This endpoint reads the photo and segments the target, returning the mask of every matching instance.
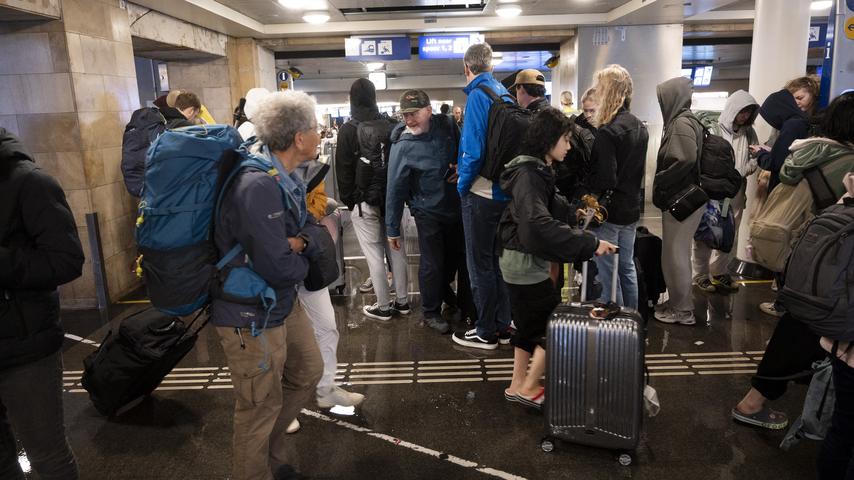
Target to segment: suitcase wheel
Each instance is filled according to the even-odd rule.
[[[633,462],[633,456],[629,453],[624,453],[620,454],[617,460],[621,466],[630,466]]]
[[[541,442],[541,448],[544,452],[549,453],[553,451],[555,447],[554,441],[550,438],[546,437]]]

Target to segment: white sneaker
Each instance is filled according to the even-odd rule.
[[[300,422],[295,418],[289,425],[286,429],[286,434],[291,434],[295,433],[299,431],[301,427]]]
[[[657,312],[661,312],[665,311],[669,309],[669,304],[667,301],[663,301],[665,302],[657,303],[654,307],[654,311]]]
[[[348,392],[337,385],[332,387],[320,388],[317,391],[317,404],[319,408],[331,408],[336,406],[357,406],[363,402],[365,396],[361,394],[352,392]]]
[[[696,322],[693,312],[689,311],[678,311],[668,307],[668,308],[655,312],[654,316],[656,320],[664,323],[671,324],[694,325]]]
[[[775,302],[764,302],[759,305],[759,309],[764,313],[778,318],[783,316],[786,310],[781,309],[777,309]]]

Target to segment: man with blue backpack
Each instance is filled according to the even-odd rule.
[[[245,169],[238,172],[222,194],[219,211],[215,218],[214,241],[221,256],[240,245],[243,252],[227,262],[222,275],[224,293],[213,300],[211,323],[215,326],[228,361],[235,395],[233,447],[234,479],[284,478],[294,470],[288,465],[285,448],[285,431],[303,407],[313,400],[323,365],[311,323],[296,297],[297,287],[308,274],[309,260],[318,251],[310,236],[303,229],[307,216],[304,186],[294,172],[300,163],[315,157],[320,140],[315,117],[315,102],[304,93],[290,91],[268,95],[253,117],[258,141],[241,152],[269,165],[269,170]],[[242,302],[229,287],[232,276],[254,278],[247,268],[275,292],[273,308],[254,302]]]

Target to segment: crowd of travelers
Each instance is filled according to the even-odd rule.
[[[612,64],[597,72],[575,111],[571,92],[560,94],[561,109],[550,106],[543,73],[522,69],[508,89],[493,76],[491,47],[484,43],[470,46],[464,57],[467,103],[435,112],[425,91],[408,89],[400,98],[398,119],[379,113],[374,83],[360,78],[350,86],[350,121],[321,133],[314,100],[303,92],[250,89],[240,116],[241,154],[265,167],[239,170],[218,200],[212,239],[227,271],[252,270],[276,296],[264,313],[226,295],[212,299],[211,319],[225,352],[234,389],[233,477],[240,479],[296,478],[286,454],[285,434],[299,431],[298,411],[313,401],[320,407],[358,406],[365,397],[334,384],[339,334],[328,288],[308,289],[304,282],[313,263],[324,254],[317,225],[340,243],[339,208],[314,179],[323,166],[315,160],[323,137],[336,135],[335,173],[340,201],[348,211],[370,274],[360,291],[372,291],[377,300],[362,307],[363,316],[384,322],[411,314],[404,221],[408,207],[417,229],[419,302],[424,325],[463,347],[490,351],[511,343],[514,354],[512,381],[503,391],[506,400],[539,410],[547,394],[540,380],[546,368],[544,335],[567,280],[564,265],[586,262],[588,298],[608,304],[607,286],[616,285],[615,304],[634,311],[649,305],[633,252],[644,205],[642,195],[649,136],[646,124],[632,113],[633,81],[627,69]],[[810,76],[793,80],[760,104],[746,91],[733,92],[719,116],[692,113],[692,80],[678,76],[657,86],[664,131],[656,161],[652,200],[662,213],[661,271],[667,287],[667,300],[657,305],[650,317],[665,324],[696,325],[693,292],[731,294],[740,289],[729,269],[733,242],[749,233],[741,224],[749,204],[755,217],[792,198],[804,198],[798,231],[820,210],[809,194],[817,170],[835,202],[848,207],[854,189],[854,93],[844,93],[819,112],[819,86]],[[77,464],[65,437],[62,409],[62,338],[57,287],[82,275],[83,255],[74,219],[58,182],[40,170],[15,134],[0,130],[0,478],[24,478],[17,464],[16,437],[24,447],[35,470],[44,478],[78,479]],[[854,353],[845,339],[819,335],[786,307],[802,312],[803,305],[792,303],[792,273],[774,270],[778,301],[758,306],[763,312],[780,318],[747,395],[731,410],[735,421],[776,430],[788,425],[787,414],[771,409],[768,403],[784,395],[789,378],[831,353],[836,396],[834,415],[819,458],[821,479],[852,478],[854,437]],[[196,94],[179,90],[156,100],[156,110],[140,110],[128,127],[145,124],[144,114],[158,113],[158,132],[214,122]],[[733,220],[729,249],[715,247],[697,237],[710,210]],[[508,134],[516,146],[511,157],[497,160],[508,139],[498,139],[491,118],[503,107],[526,126]],[[729,170],[717,178],[705,169],[709,136],[722,139],[731,151]],[[128,190],[139,197],[146,170],[138,162],[124,170]],[[760,116],[775,130],[763,144],[752,125]],[[848,257],[847,314],[851,322],[851,261]],[[711,199],[717,184],[728,182],[726,199]],[[125,153],[137,159],[146,145],[132,145]],[[255,319],[265,313],[261,336]],[[227,255],[238,244],[246,254]]]

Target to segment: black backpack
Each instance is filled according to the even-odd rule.
[[[562,162],[556,162],[552,165],[555,171],[557,189],[571,201],[580,199],[584,193],[589,193],[586,184],[592,169],[592,148],[595,138],[591,132],[577,125],[573,121],[570,139],[571,148]]]
[[[700,175],[700,186],[710,199],[717,200],[723,200],[727,198],[734,198],[738,193],[742,184],[742,178],[735,166],[735,155],[731,144],[723,138],[710,132],[700,119],[692,114],[691,116],[702,128],[703,139],[698,158]]]
[[[854,272],[854,199],[847,199],[843,205],[831,205],[811,221],[794,247],[786,268],[785,284],[779,295],[779,300],[790,314],[808,326],[815,334],[839,341],[854,341]]]
[[[157,107],[146,107],[134,111],[123,135],[121,168],[127,190],[135,197],[141,197],[144,184],[145,168],[145,160],[147,151],[152,142],[162,133],[166,130],[166,120]]]
[[[355,175],[355,185],[361,200],[373,206],[378,206],[384,209],[387,180],[387,168],[391,142],[390,138],[393,128],[397,125],[397,121],[384,114],[375,119],[366,121],[350,120],[356,127],[357,132],[358,158]]]
[[[523,138],[529,126],[533,116],[533,112],[521,107],[514,101],[510,103],[505,102],[503,98],[514,99],[508,94],[498,95],[485,85],[481,84],[477,87],[487,94],[492,101],[488,114],[486,150],[484,160],[479,175],[494,182],[499,180],[505,165],[519,154]]]

